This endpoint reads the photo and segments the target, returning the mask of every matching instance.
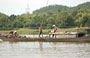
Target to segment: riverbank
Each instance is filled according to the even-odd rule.
[[[38,34],[39,32],[39,30],[37,29],[23,28],[18,28],[20,29],[8,30],[0,30],[0,33],[5,34],[7,34],[11,31],[16,31],[20,34]],[[57,32],[82,32],[87,33],[87,31],[83,30],[79,30],[75,28],[70,28],[62,29],[58,28]],[[49,33],[51,29],[43,29],[43,33],[46,34],[48,34]]]

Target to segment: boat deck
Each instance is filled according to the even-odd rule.
[[[2,40],[5,41],[26,41],[30,42],[35,41],[48,42],[90,42],[90,36],[86,37],[82,37],[78,38],[52,38],[46,37],[42,37],[38,38],[40,37],[32,38],[21,38],[23,37],[19,38],[21,37],[16,38],[12,38],[2,37]]]
[[[38,37],[31,37],[21,36],[13,38],[8,38],[8,36],[0,36],[0,38],[4,41],[30,41],[28,42],[32,41],[36,41],[49,42],[90,42],[90,36],[84,36],[84,34],[82,33],[77,33],[73,32],[75,33],[71,32],[73,33],[58,33],[49,34],[48,36]],[[54,34],[54,38],[52,35]]]

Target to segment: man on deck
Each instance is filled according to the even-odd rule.
[[[40,24],[39,31],[39,38],[41,34],[43,38],[42,27]]]
[[[54,33],[58,30],[57,29],[56,25],[53,25],[52,28],[52,33]],[[54,34],[52,34],[52,37],[54,37]]]
[[[58,30],[57,29],[56,25],[53,25],[54,33]]]

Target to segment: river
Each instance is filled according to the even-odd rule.
[[[7,42],[1,41],[0,44],[0,58],[90,58],[90,43],[86,43],[72,42]]]

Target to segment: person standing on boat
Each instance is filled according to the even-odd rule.
[[[54,34],[57,30],[57,29],[56,25],[53,25],[52,28],[52,37],[54,37],[54,35],[53,32]]]
[[[39,30],[39,38],[41,34],[43,38],[42,26],[43,25],[40,25]]]
[[[54,33],[58,30],[57,29],[56,25],[53,25]]]

